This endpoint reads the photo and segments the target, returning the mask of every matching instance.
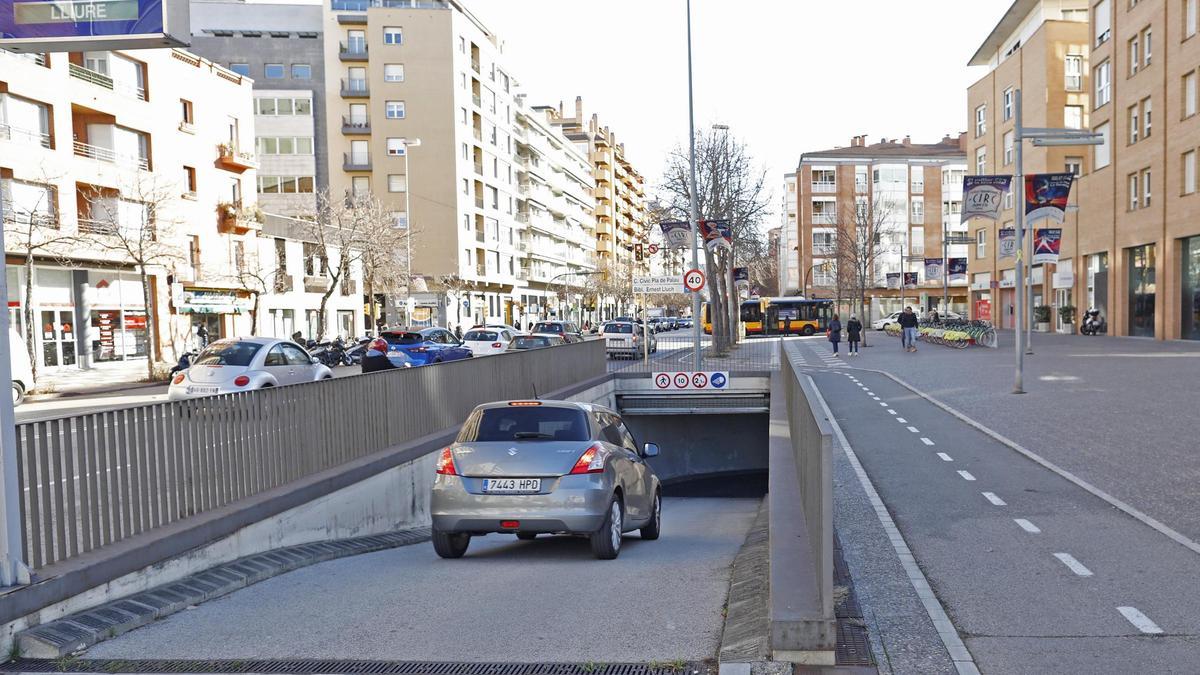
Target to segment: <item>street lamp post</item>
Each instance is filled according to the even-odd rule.
[[[693,269],[699,269],[698,241],[699,237],[698,228],[699,215],[698,211],[696,179],[694,100],[693,87],[692,33],[691,24],[691,0],[687,0],[687,37],[688,83],[689,135],[689,208],[691,239],[691,260]],[[699,290],[692,293],[693,335],[693,371],[700,371],[702,367],[701,345],[702,317],[700,316],[701,300]]]
[[[18,479],[14,408],[11,397],[0,397],[0,474],[0,588],[29,582],[29,572],[22,559],[20,499],[21,494]],[[12,382],[10,356],[13,345],[9,342],[9,313],[6,308],[0,315],[0,382]],[[0,273],[0,297],[8,298],[6,273]],[[4,251],[3,220],[3,200],[0,200],[0,251]]]
[[[406,250],[406,324],[412,325],[411,311],[409,309],[409,301],[412,297],[413,276],[412,271],[412,248],[411,243],[412,229],[411,204],[410,195],[412,187],[409,171],[409,148],[421,146],[421,138],[401,138],[400,142],[404,150],[405,200],[405,226],[406,232],[405,236]]]

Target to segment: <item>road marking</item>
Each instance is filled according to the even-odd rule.
[[[924,444],[928,446],[932,446],[936,444],[930,439],[926,437],[921,437],[920,439]]]
[[[1124,606],[1116,609],[1131,623],[1143,633],[1150,634],[1159,634],[1164,633],[1162,629],[1139,610],[1133,607]]]
[[[919,429],[913,426],[908,426],[907,428],[910,432],[915,433],[919,433]]]
[[[1054,553],[1053,555],[1078,576],[1092,576],[1092,572],[1072,556],[1066,553]]]
[[[907,420],[906,419],[897,417],[896,421],[902,424],[907,424]]]
[[[897,415],[897,412],[893,409],[888,409],[887,412],[892,415]]]
[[[1006,506],[1006,503],[993,492],[982,492],[981,494],[992,504],[996,506]]]
[[[960,470],[956,472],[965,480],[970,481],[976,481],[975,477],[970,473],[966,471]]]
[[[954,460],[949,455],[943,452],[940,452],[936,454],[944,461],[948,462],[952,462]]]
[[[885,402],[882,402],[882,401],[878,404],[885,408],[889,405]]]
[[[1013,521],[1028,533],[1039,533],[1042,531],[1028,519],[1017,518]]]
[[[962,675],[978,675],[979,671],[969,651],[962,641],[955,628],[930,586],[927,578],[917,564],[909,547],[875,488],[816,384],[809,375],[807,376],[823,413],[829,421],[844,452],[877,516],[912,585],[922,603],[958,673]]]
[[[872,395],[871,394],[871,398],[877,401],[881,400],[880,399],[878,396]]]

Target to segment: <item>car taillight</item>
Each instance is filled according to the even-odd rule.
[[[234,379],[234,385],[241,387],[250,384],[250,378],[245,375],[240,375]]]
[[[177,385],[183,382],[185,378],[185,373],[181,372],[176,374],[172,381],[173,384]]]
[[[579,474],[602,473],[604,470],[604,459],[602,453],[603,448],[597,443],[592,445],[584,451],[570,471],[572,475]]]
[[[458,476],[454,462],[453,454],[450,448],[448,447],[443,449],[436,466],[436,473],[440,475]]]
[[[494,342],[496,343],[492,343],[491,347],[497,349],[501,348],[503,345],[499,342]]]

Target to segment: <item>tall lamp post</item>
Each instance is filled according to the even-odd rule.
[[[405,236],[406,252],[406,297],[405,310],[406,314],[405,321],[406,325],[412,325],[412,319],[409,307],[412,296],[413,277],[412,272],[412,247],[411,243],[412,229],[411,204],[410,195],[412,187],[409,170],[409,148],[421,146],[421,138],[401,138],[400,143],[404,150],[405,200],[405,226],[406,232]]]
[[[699,269],[698,241],[699,237],[698,228],[699,215],[697,202],[694,104],[693,85],[692,35],[691,24],[691,0],[687,0],[687,44],[688,78],[689,140],[689,209],[691,236],[691,261],[693,269]],[[701,339],[702,325],[700,292],[692,292],[693,338],[693,370],[699,372],[702,368]]]

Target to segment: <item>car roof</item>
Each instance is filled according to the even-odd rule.
[[[497,401],[481,404],[476,407],[477,410],[502,408],[509,407],[510,403],[530,402],[535,401],[542,407],[571,408],[581,410],[585,412],[602,411],[609,411],[604,406],[588,403],[565,400],[545,399],[515,399],[509,400]]]
[[[239,342],[244,342],[262,345],[272,344],[276,342],[286,342],[294,344],[290,339],[282,338],[251,336],[244,337],[224,338],[213,340],[208,343],[210,345],[218,343]]]
[[[530,333],[524,337],[544,337],[548,338],[561,339],[561,336],[556,333],[537,333]]]

